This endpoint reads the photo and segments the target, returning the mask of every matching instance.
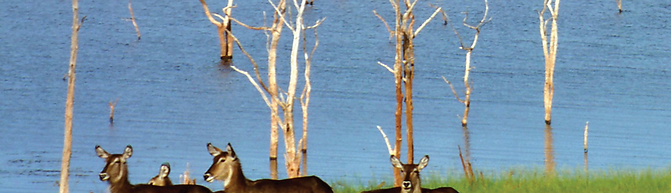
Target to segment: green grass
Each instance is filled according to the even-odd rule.
[[[671,167],[662,169],[632,170],[623,169],[612,170],[594,170],[587,173],[580,169],[572,170],[563,170],[548,174],[542,169],[514,169],[494,174],[483,173],[483,178],[478,177],[471,183],[461,174],[439,174],[430,172],[422,175],[422,187],[431,188],[450,186],[461,192],[538,192],[542,193],[559,192],[587,192],[591,193],[606,192],[671,192]],[[330,183],[336,192],[341,193],[358,192],[383,187],[389,187],[393,184],[391,178],[381,180],[372,180],[368,182],[337,181]],[[383,181],[385,185],[379,186]]]

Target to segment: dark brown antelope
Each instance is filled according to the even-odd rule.
[[[392,155],[390,159],[392,166],[401,170],[403,179],[401,187],[396,187],[384,189],[380,189],[361,192],[364,193],[457,193],[457,191],[450,187],[444,187],[433,189],[421,188],[421,179],[419,174],[422,169],[428,165],[429,160],[429,156],[425,155],[419,162],[418,164],[403,164],[399,159]]]
[[[329,185],[319,178],[315,176],[311,176],[287,179],[280,180],[262,179],[254,181],[247,179],[244,175],[241,167],[240,160],[236,155],[229,142],[225,152],[209,143],[207,145],[209,153],[214,156],[212,165],[204,175],[204,179],[209,182],[216,180],[224,181],[224,190],[228,193],[316,193],[332,193],[333,191]]]
[[[128,180],[128,174],[127,159],[131,157],[133,152],[132,148],[129,144],[122,154],[110,154],[99,146],[95,146],[95,151],[99,157],[106,160],[106,165],[100,173],[99,176],[101,181],[107,181],[110,185],[110,192],[113,193],[189,193],[212,193],[209,189],[203,186],[195,185],[185,185],[163,186],[155,186],[146,184],[132,185]]]
[[[147,184],[157,186],[171,186],[173,185],[169,177],[168,176],[170,172],[170,167],[169,163],[165,162],[160,167],[159,174],[152,178],[152,180],[151,178]]]

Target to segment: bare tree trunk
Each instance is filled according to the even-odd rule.
[[[539,13],[541,40],[542,38],[542,44],[545,60],[545,77],[544,96],[545,118],[545,123],[549,126],[551,123],[551,112],[554,90],[553,80],[556,57],[557,48],[558,44],[557,25],[557,19],[559,10],[559,6],[560,0],[550,0],[545,0],[543,10]],[[551,32],[550,37],[550,42],[548,46],[547,38],[547,21],[552,20]],[[547,20],[544,19],[544,14],[546,10],[549,10],[552,18]],[[553,1],[554,1],[554,9],[552,6]]]
[[[284,17],[285,13],[286,5],[286,0],[280,0],[278,4],[278,11],[275,12],[273,24],[270,28],[271,37],[271,41],[268,53],[268,70],[269,94],[271,99],[271,104],[270,108],[271,112],[270,153],[270,160],[277,159],[278,137],[278,128],[281,123],[279,115],[279,98],[276,74],[276,61],[277,55],[276,55],[278,43],[281,36],[281,33],[284,26],[284,20],[280,19],[280,17]]]
[[[232,21],[228,18],[231,14],[232,9],[228,9],[224,11],[226,15],[223,20],[222,24],[224,25],[226,30],[225,33],[225,41],[220,43],[224,43],[227,45],[222,45],[222,48],[225,48],[226,52],[224,54],[226,55],[220,59],[232,59],[233,51],[233,41],[230,33],[232,33],[231,22]],[[227,6],[228,7],[232,7],[233,5],[233,0],[229,0]]]
[[[402,92],[403,77],[402,58],[402,44],[403,36],[401,28],[401,21],[402,17],[401,12],[399,6],[399,0],[396,0],[395,9],[395,16],[396,47],[395,51],[396,53],[394,65],[394,73],[395,85],[396,97],[395,126],[395,138],[396,136],[395,145],[395,156],[400,159],[401,157],[402,129],[402,122],[403,102],[404,96]],[[395,178],[395,186],[400,186],[402,181],[400,177],[401,174],[399,168],[394,168],[393,170]]]
[[[136,30],[136,32],[138,40],[142,39],[141,38],[141,36],[137,23],[136,23],[133,11],[131,4],[131,0],[129,0],[128,7],[128,8],[130,12],[132,24],[133,24]]]
[[[554,173],[555,169],[554,151],[553,146],[552,128],[550,125],[546,125],[545,128],[545,159],[546,171],[549,175],[550,174]]]
[[[404,67],[405,90],[406,116],[406,124],[407,154],[407,163],[414,163],[414,149],[413,126],[413,109],[412,91],[414,76],[414,46],[413,41],[414,37],[413,31],[413,27],[415,20],[414,16],[411,11],[404,19],[403,41],[404,47],[403,45]],[[411,20],[409,24],[407,24],[407,20]],[[407,9],[411,9],[408,6]]]
[[[588,170],[588,154],[587,156],[588,150],[587,142],[588,140],[588,126],[589,122],[587,122],[585,127],[584,130],[584,165],[586,173]]]
[[[471,103],[470,99],[470,95],[472,90],[469,83],[469,75],[471,67],[470,66],[470,58],[473,48],[472,46],[471,48],[467,49],[466,59],[465,66],[464,85],[465,87],[465,99],[463,102],[465,107],[461,122],[463,127],[467,126],[467,122],[470,108],[470,103]],[[478,33],[476,32],[474,43],[475,44],[477,40]]]
[[[209,10],[208,6],[204,0],[199,0],[203,6],[206,15],[212,24],[213,23],[217,28],[217,33],[219,38],[220,46],[220,59],[224,60],[228,60],[232,58],[232,51],[233,43],[231,39],[231,35],[229,34],[231,30],[231,25],[230,27],[231,21],[230,22],[231,9],[229,9],[233,7],[233,0],[229,0],[227,8],[224,12],[225,16],[221,16],[216,14],[214,15],[222,19],[222,22],[215,20]]]
[[[472,165],[470,161],[471,156],[470,141],[470,134],[468,130],[467,126],[463,126],[462,128],[464,135],[465,156],[465,161],[468,165],[468,171],[470,172],[470,176],[473,177],[474,174],[473,173]]]
[[[71,47],[71,54],[69,64],[68,83],[68,87],[66,103],[65,114],[64,143],[62,157],[61,171],[59,193],[65,193],[69,192],[69,169],[72,150],[72,129],[73,109],[75,85],[76,76],[75,75],[76,64],[78,49],[78,32],[84,19],[83,17],[80,23],[78,13],[78,0],[72,0],[73,20],[72,28]]]
[[[319,40],[316,25],[314,31],[315,43],[313,48],[310,54],[307,53],[306,43],[307,39],[305,35],[303,37],[303,48],[305,55],[305,68],[304,75],[305,83],[302,95],[301,96],[301,105],[303,116],[303,130],[301,142],[302,142],[302,149],[301,149],[303,160],[303,170],[302,176],[307,176],[307,148],[308,114],[308,108],[310,103],[311,87],[311,81],[310,77],[311,71],[311,58],[316,50],[316,49],[319,44]],[[304,30],[301,32],[304,33]]]
[[[414,147],[412,114],[413,110],[412,95],[412,83],[414,76],[414,58],[413,54],[414,46],[412,42],[414,38],[423,28],[440,10],[440,8],[414,32],[413,26],[415,21],[412,11],[418,0],[411,2],[408,0],[403,1],[406,7],[405,13],[401,13],[399,0],[389,0],[395,12],[395,29],[393,32],[385,20],[374,10],[374,14],[387,26],[388,31],[396,37],[396,44],[395,57],[393,69],[386,65],[379,62],[378,63],[386,68],[394,74],[396,98],[395,124],[396,138],[394,148],[393,155],[399,158],[401,157],[402,129],[403,103],[405,98],[406,108],[406,127],[408,154],[408,163],[413,163]],[[395,186],[401,186],[400,170],[394,167]]]
[[[111,101],[109,102],[110,112],[110,124],[113,124],[114,114],[115,107],[119,99],[117,99],[117,100],[113,102]]]

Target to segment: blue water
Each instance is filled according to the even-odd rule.
[[[173,171],[172,178],[175,182],[189,163],[192,177],[214,190],[221,190],[222,183],[203,183],[201,176],[212,162],[205,148],[208,141],[222,148],[230,142],[241,159],[246,176],[251,179],[268,178],[269,111],[258,93],[244,76],[219,63],[219,46],[215,27],[207,20],[198,1],[137,1],[132,4],[143,39],[138,41],[129,17],[127,2],[101,1],[82,1],[79,14],[87,17],[80,31],[76,86],[73,145],[70,184],[71,192],[105,192],[108,184],[99,181],[97,174],[105,163],[93,153],[95,145],[100,145],[111,153],[120,153],[127,144],[134,145],[134,155],[129,159],[130,179],[132,183],[144,183],[157,174],[161,162],[170,162]],[[671,4],[659,1],[624,2],[625,13],[619,15],[614,1],[562,2],[559,18],[559,46],[555,78],[552,131],[554,158],[558,168],[583,168],[583,128],[589,120],[589,169],[630,168],[636,169],[669,167],[671,152],[667,147],[671,136],[670,72],[671,41],[667,36]],[[317,175],[328,181],[386,179],[392,174],[386,147],[376,127],[380,124],[391,137],[393,132],[395,100],[392,74],[376,63],[392,64],[394,47],[384,26],[371,10],[375,10],[389,21],[393,21],[391,6],[385,1],[318,1],[306,11],[306,23],[327,17],[318,31],[320,44],[313,59],[309,135],[309,174]],[[63,81],[69,58],[72,14],[69,0],[36,2],[11,0],[0,3],[0,89],[0,178],[0,192],[31,192],[57,191],[63,142],[64,112],[67,82]],[[545,129],[542,98],[544,63],[540,42],[537,11],[542,5],[525,1],[490,1],[491,22],[484,25],[472,57],[473,94],[468,129],[471,160],[475,169],[491,173],[519,166],[543,167],[545,163]],[[459,41],[450,28],[437,17],[415,39],[416,74],[414,84],[415,156],[431,155],[428,171],[449,174],[461,174],[457,146],[466,147],[459,117],[464,110],[441,77],[454,81],[456,90],[463,90],[462,78],[465,52],[458,49]],[[415,11],[418,25],[434,11],[427,3],[444,7],[467,45],[474,33],[458,24],[468,7],[470,24],[481,20],[484,2],[457,0],[419,2]],[[266,1],[237,1],[232,14],[241,21],[258,26],[263,25],[263,11],[270,15],[272,8]],[[234,24],[233,31],[264,70],[266,35]],[[291,36],[285,28],[278,54],[280,87],[286,90]],[[251,72],[251,63],[236,48],[233,64]],[[110,126],[108,103],[117,99],[115,122]],[[225,2],[208,2],[212,12],[220,12]]]

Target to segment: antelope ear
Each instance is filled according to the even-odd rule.
[[[218,148],[214,146],[210,143],[207,144],[208,151],[211,155],[216,157],[217,156],[221,154],[222,152],[223,151]]]
[[[417,166],[418,170],[421,170],[428,165],[429,160],[429,156],[427,155],[426,155],[419,161],[418,168]]]
[[[230,143],[228,143],[227,147],[227,151],[229,155],[230,156],[234,158],[236,158],[236,155]]]
[[[124,151],[123,156],[124,159],[127,159],[131,157],[133,152],[132,146],[131,145],[127,145],[127,146]]]
[[[103,159],[107,159],[110,155],[109,153],[104,150],[101,146],[97,145],[96,144],[95,150],[98,156]]]
[[[399,169],[403,169],[403,165],[401,161],[393,155],[391,155],[390,159],[392,166],[393,166]]]

